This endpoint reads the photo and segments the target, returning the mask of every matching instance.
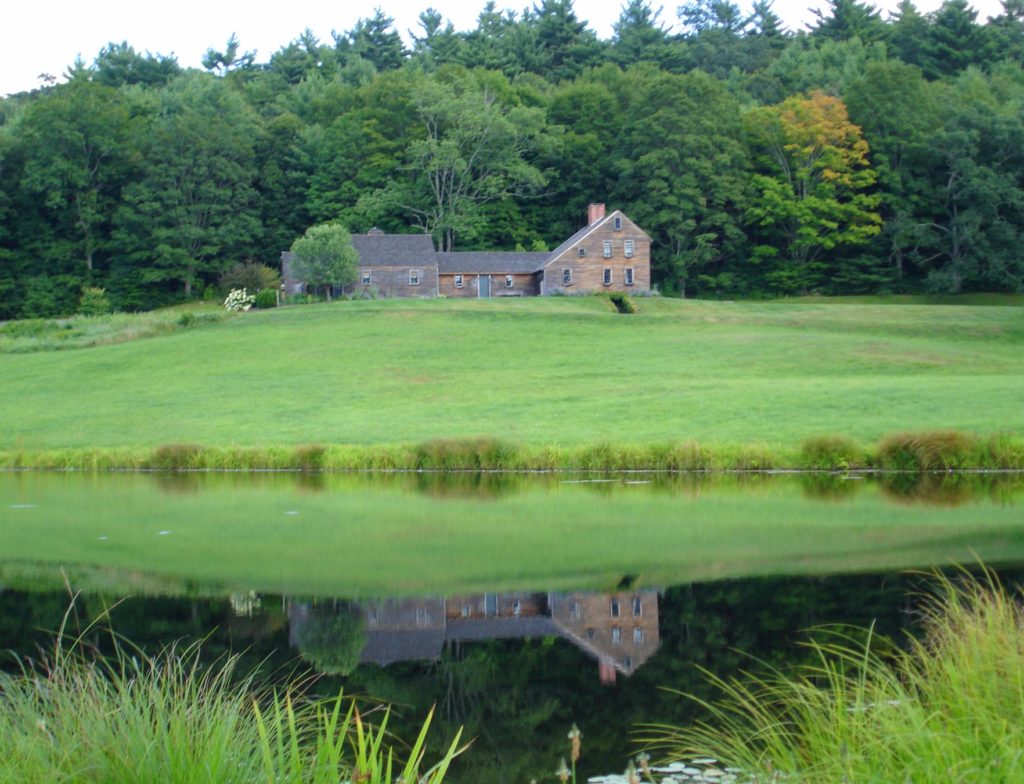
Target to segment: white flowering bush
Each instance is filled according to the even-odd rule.
[[[252,307],[255,301],[255,296],[248,293],[246,288],[240,289],[232,289],[227,296],[223,304],[228,311],[236,312],[247,311]]]

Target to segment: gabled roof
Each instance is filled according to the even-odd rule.
[[[522,617],[496,617],[469,619],[451,619],[446,622],[445,639],[464,641],[494,639],[508,639],[557,635],[562,632],[555,622],[548,616],[526,616]]]
[[[550,256],[550,252],[506,252],[470,251],[468,252],[449,252],[437,254],[439,273],[445,274],[458,273],[473,273],[526,274],[536,272],[542,268]]]
[[[359,265],[364,266],[405,266],[418,264],[432,266],[436,263],[436,254],[432,239],[429,234],[352,234],[351,238],[353,246],[359,255]]]
[[[555,250],[550,253],[547,261],[544,266],[546,266],[561,256],[567,251],[580,243],[591,233],[613,219],[617,215],[631,224],[634,229],[645,238],[649,239],[648,235],[634,223],[620,210],[614,210],[603,218],[589,225],[582,228],[558,246]]]
[[[599,225],[601,221],[584,227],[568,238],[551,252],[548,256],[548,261],[552,260],[563,254],[567,250],[576,245],[586,236]]]
[[[445,637],[444,628],[434,628],[392,631],[370,631],[367,635],[367,642],[360,655],[360,661],[364,663],[373,663],[383,666],[399,661],[436,660],[440,658]]]

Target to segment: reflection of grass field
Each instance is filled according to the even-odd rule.
[[[0,448],[33,450],[72,447],[150,447],[171,441],[213,445],[376,444],[412,443],[436,438],[487,435],[532,445],[637,444],[692,439],[708,444],[764,442],[794,447],[806,436],[837,431],[868,442],[892,431],[954,428],[982,432],[1024,431],[1024,308],[860,303],[723,303],[643,299],[638,316],[618,316],[599,298],[550,298],[515,301],[388,301],[341,303],[254,313],[153,338],[78,350],[6,355],[0,391]]]
[[[587,485],[520,479],[521,487],[478,490],[438,484],[417,488],[415,476],[392,482],[349,476],[318,477],[314,485],[291,477],[7,474],[0,476],[0,580],[25,586],[42,573],[52,583],[62,565],[78,587],[105,587],[124,592],[217,592],[251,590],[345,596],[491,589],[608,588],[629,573],[652,585],[748,575],[919,567],[980,558],[991,563],[1024,561],[1024,517],[1018,504],[1019,483],[970,500],[955,492],[936,497],[942,505],[920,503],[904,488],[896,501],[872,484],[840,497],[795,478],[635,486],[621,483]]]

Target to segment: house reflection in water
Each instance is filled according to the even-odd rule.
[[[360,662],[386,666],[396,661],[438,660],[446,643],[460,643],[484,640],[555,636],[564,638],[597,660],[602,683],[614,683],[618,674],[629,676],[647,661],[659,647],[658,595],[655,589],[614,593],[500,593],[438,597],[370,600],[356,603],[354,607],[364,618],[367,641],[360,655]],[[291,605],[292,642],[297,639],[297,628],[309,618],[309,605]]]

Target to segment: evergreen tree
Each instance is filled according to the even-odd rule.
[[[92,66],[92,77],[101,84],[113,87],[136,84],[152,87],[165,85],[182,72],[175,56],[140,54],[125,41],[119,44],[111,43],[101,49]]]
[[[944,0],[943,4],[931,17],[927,35],[922,46],[921,66],[926,76],[933,78],[957,74],[971,65],[981,65],[986,63],[987,46],[983,30],[976,22],[977,12],[968,5],[968,0]]]
[[[541,0],[540,6],[534,5],[532,12],[525,15],[521,23],[532,36],[536,49],[536,60],[530,69],[551,81],[558,82],[574,78],[585,68],[599,63],[603,47],[593,32],[587,28],[587,23],[578,19],[573,8],[573,0]]]
[[[827,12],[820,9],[814,9],[815,22],[812,28],[812,35],[818,38],[839,41],[845,41],[856,37],[866,44],[884,39],[887,31],[879,12],[875,6],[866,2],[862,3],[855,0],[829,0]]]
[[[377,7],[372,18],[358,20],[355,26],[347,35],[349,45],[348,54],[354,54],[373,64],[377,71],[381,72],[399,68],[404,63],[406,53],[400,36],[393,26],[394,20]]]
[[[623,67],[640,62],[662,63],[668,54],[669,34],[659,19],[661,9],[653,10],[647,0],[628,0],[613,28],[611,57]]]

